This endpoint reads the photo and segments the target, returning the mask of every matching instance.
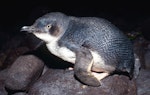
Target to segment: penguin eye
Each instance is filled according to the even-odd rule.
[[[50,23],[49,25],[46,26],[48,30],[49,29],[51,28],[51,27]]]

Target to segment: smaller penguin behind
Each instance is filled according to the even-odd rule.
[[[37,37],[42,40],[46,42],[46,45],[49,51],[53,54],[64,60],[74,64],[74,73],[78,80],[83,83],[90,86],[100,86],[100,80],[114,73],[114,72],[118,72],[127,73],[131,78],[133,75],[134,63],[134,59],[133,48],[131,43],[129,39],[116,27],[108,21],[104,19],[95,17],[80,17],[68,16],[62,13],[58,12],[51,12],[37,19],[33,25],[29,26],[23,26],[21,30],[22,31],[27,31],[30,33],[32,33]]]

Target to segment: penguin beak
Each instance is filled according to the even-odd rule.
[[[20,31],[28,31],[26,32],[31,33],[36,32],[36,29],[32,26],[23,26]]]

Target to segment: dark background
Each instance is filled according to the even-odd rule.
[[[127,0],[101,0],[97,0],[96,2],[92,0],[84,0],[86,1],[79,0],[81,1],[73,0],[68,1],[62,0],[50,0],[46,1],[42,0],[40,1],[26,0],[4,0],[6,1],[0,3],[0,32],[8,32],[8,33],[13,35],[16,33],[20,33],[20,28],[25,25],[30,25],[39,17],[48,12],[50,12],[57,11],[66,13],[67,15],[82,16],[95,16],[105,18],[107,19],[124,31],[131,31],[138,27],[139,26],[144,22],[149,19],[150,15],[150,3],[146,2],[142,1],[144,0],[139,1]]]

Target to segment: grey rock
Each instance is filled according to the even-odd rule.
[[[101,81],[102,85],[99,87],[93,87],[84,85],[75,79],[74,76],[73,71],[67,70],[48,70],[30,89],[28,94],[31,95],[136,95],[136,86],[134,80],[129,80],[129,78],[125,76],[121,75],[114,75],[106,78]]]
[[[49,66],[48,68],[45,64],[42,74],[42,75],[45,74],[46,71],[49,70]]]
[[[150,95],[150,70],[141,69],[139,75],[137,79],[137,89],[138,95]]]
[[[0,95],[8,95],[7,91],[5,89],[4,80],[0,80]]]
[[[6,80],[7,76],[6,77],[7,73],[7,69],[0,71],[0,95],[8,95],[7,90],[6,92],[4,81]]]
[[[29,48],[25,47],[17,47],[19,48],[12,49],[8,49],[5,54],[6,54],[6,57],[4,62],[3,63],[3,68],[7,68],[8,67],[12,64],[13,64],[14,61],[21,55],[29,51]]]
[[[0,70],[2,67],[4,62],[7,57],[7,55],[6,54],[2,52],[1,54],[0,52]]]
[[[12,95],[27,95],[27,93],[23,92],[19,92],[14,94]]]
[[[44,63],[37,57],[33,55],[26,55],[22,56],[18,57],[18,58],[12,65],[8,70],[6,82],[5,80],[5,84],[8,89],[15,90],[23,90],[27,89],[27,87],[33,83],[36,79],[38,79],[42,72],[44,67]]]
[[[134,68],[134,78],[137,78],[139,74],[141,66],[141,64],[139,56],[136,55],[138,54],[134,54],[135,61]]]
[[[0,80],[6,80],[7,76],[8,69],[3,69],[5,70],[0,71]]]
[[[145,65],[146,69],[150,69],[150,47],[149,47],[146,52],[144,58],[145,56]],[[149,46],[150,46],[150,45],[149,44]]]
[[[145,52],[146,52],[144,48],[145,48],[145,39],[142,37],[140,37],[134,40],[134,52],[137,56],[134,57],[136,57],[135,61],[136,60],[138,56],[138,58],[141,59],[139,60],[141,64],[141,68],[145,68],[145,61],[144,56]]]

